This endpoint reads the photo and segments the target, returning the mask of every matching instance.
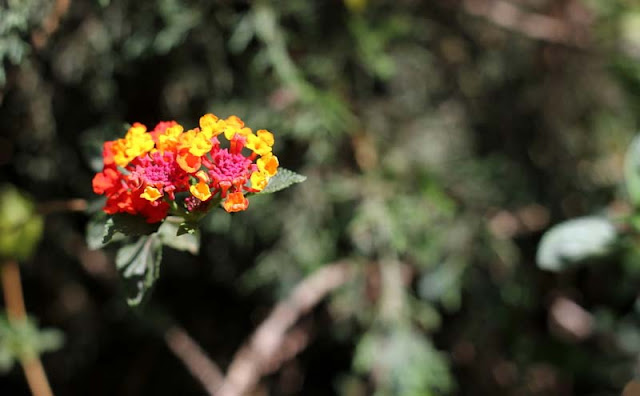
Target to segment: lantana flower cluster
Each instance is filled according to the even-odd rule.
[[[187,130],[174,121],[161,122],[150,131],[140,123],[133,124],[124,138],[105,142],[103,148],[104,170],[94,176],[93,183],[94,193],[106,195],[107,199],[104,210],[107,214],[125,213],[144,216],[149,223],[161,222],[169,213],[188,214],[207,211],[212,201],[221,202],[226,212],[236,212],[246,210],[249,204],[246,194],[262,191],[278,170],[278,158],[271,153],[275,138],[271,132],[261,129],[254,133],[236,116],[220,119],[211,113],[200,117],[199,128]]]

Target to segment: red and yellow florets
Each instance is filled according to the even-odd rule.
[[[255,134],[236,116],[220,119],[211,113],[200,117],[199,128],[186,130],[174,121],[161,122],[151,131],[147,131],[145,125],[134,123],[123,139],[105,142],[103,149],[104,169],[93,178],[94,193],[106,195],[107,199],[104,209],[107,214],[124,213],[144,216],[149,223],[162,221],[173,208],[185,214],[205,210],[213,199],[221,200],[223,208],[230,213],[247,209],[249,203],[245,194],[262,191],[278,169],[278,158],[272,154],[274,135],[266,130],[258,130]],[[224,135],[223,145],[218,139]]]

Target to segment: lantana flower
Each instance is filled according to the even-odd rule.
[[[150,132],[141,123],[134,123],[122,139],[105,142],[103,148],[103,170],[93,178],[93,189],[95,193],[105,195],[107,199],[104,209],[107,214],[126,213],[143,216],[149,224],[161,221],[170,213],[186,215],[207,210],[212,202],[220,202],[227,212],[236,212],[246,210],[250,202],[245,195],[261,191],[267,186],[269,179],[278,172],[278,158],[271,152],[275,141],[272,132],[261,129],[254,134],[236,115],[222,120],[212,114],[206,114],[199,119],[199,127],[185,131],[184,127],[173,121],[161,122]]]

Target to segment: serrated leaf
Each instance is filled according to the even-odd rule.
[[[551,271],[561,271],[576,263],[589,259],[603,256],[611,252],[616,238],[616,229],[607,218],[592,216],[566,221],[553,227],[544,234],[538,247],[536,258],[539,268]]]
[[[120,213],[107,217],[102,243],[106,244],[112,241],[117,234],[121,234],[125,236],[132,236],[149,235],[157,231],[161,223],[148,224],[143,217]]]
[[[134,244],[126,245],[119,249],[116,256],[116,266],[123,277],[125,282],[125,286],[128,296],[127,300],[130,305],[138,305],[152,287],[159,275],[162,252],[162,242],[157,234],[153,234],[149,236],[143,236]]]
[[[168,218],[158,230],[158,234],[163,244],[172,248],[183,251],[186,251],[192,254],[197,254],[200,244],[200,235],[197,229],[197,224],[182,222],[181,219],[175,220],[172,218]]]
[[[86,231],[86,241],[87,245],[90,250],[95,250],[103,248],[105,245],[104,241],[105,237],[108,217],[104,212],[99,212],[90,218],[87,224]],[[115,235],[108,242],[112,242],[118,239],[118,237],[125,237],[121,234]]]
[[[276,174],[269,180],[268,185],[258,194],[264,194],[273,193],[284,189],[294,184],[303,182],[306,180],[306,176],[301,175],[288,169],[280,168]]]
[[[631,202],[636,206],[640,206],[640,136],[636,136],[631,143],[626,154],[624,168],[624,173],[626,189]]]

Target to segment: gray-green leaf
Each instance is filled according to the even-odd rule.
[[[159,275],[162,252],[162,243],[157,233],[149,236],[143,236],[135,243],[123,246],[117,253],[116,258],[116,266],[124,278],[126,290],[128,295],[127,301],[131,305],[138,305],[147,293],[152,287]]]
[[[158,234],[163,244],[172,248],[183,251],[186,251],[192,254],[197,254],[200,244],[200,235],[197,228],[197,224],[194,224],[183,222],[181,218],[173,218],[169,217],[158,230]]]
[[[545,233],[538,247],[536,260],[540,268],[551,271],[561,271],[575,263],[591,258],[601,257],[611,252],[616,238],[616,229],[610,221],[605,218],[594,216],[590,216],[566,221],[553,227]]]
[[[286,188],[294,184],[302,182],[306,180],[306,176],[301,175],[288,169],[280,168],[276,174],[269,180],[268,184],[264,190],[259,193],[264,194],[276,192]]]
[[[160,223],[149,224],[143,217],[131,215],[129,214],[119,213],[108,217],[106,221],[103,235],[102,244],[106,244],[115,239],[117,234],[122,234],[125,236],[130,236],[149,235],[156,231],[160,225]]]

